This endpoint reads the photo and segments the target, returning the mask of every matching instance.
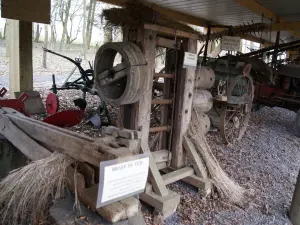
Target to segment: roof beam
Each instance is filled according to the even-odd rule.
[[[171,18],[176,18],[176,20],[190,24],[203,27],[208,27],[209,21],[204,20],[200,18],[192,16],[185,14],[159,6],[155,4],[148,3],[143,1],[142,3],[163,14]],[[126,3],[130,2],[132,0],[97,0],[99,1],[110,4],[122,7],[126,5]],[[244,39],[264,44],[269,44],[273,42],[266,41],[251,35],[246,35],[248,36],[243,37]],[[213,30],[217,31],[219,30],[223,30],[223,28],[213,28]]]
[[[269,9],[265,7],[260,4],[255,0],[233,0],[242,6],[259,15],[263,15],[265,19],[266,18],[276,23],[285,23],[286,21],[275,13]],[[295,32],[295,29],[290,29],[287,31],[291,31],[295,36],[300,37],[300,32]],[[278,30],[280,26],[285,30],[284,25],[281,25],[277,28]],[[291,28],[293,28],[292,26]]]
[[[150,3],[142,1],[140,2],[158,12],[171,18],[176,18],[177,21],[180,21],[185,23],[192,24],[198,26],[207,27],[209,23],[209,21],[193,16],[189,15],[176,11]],[[97,0],[99,1],[114,5],[121,6],[121,7],[127,5],[125,4],[129,2],[132,0]]]

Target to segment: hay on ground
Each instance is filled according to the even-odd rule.
[[[245,189],[238,184],[233,180],[229,178],[222,168],[221,168],[210,147],[203,132],[203,128],[201,127],[200,122],[197,118],[199,118],[198,116],[194,116],[191,120],[189,128],[185,136],[192,142],[202,158],[207,167],[208,171],[213,183],[220,194],[222,196],[226,198],[231,202],[239,205],[243,205],[244,199]],[[194,109],[196,113],[199,113],[195,107]]]
[[[53,153],[52,155],[44,159],[35,161],[19,169],[13,171],[5,178],[0,183],[0,224],[7,224],[11,225],[24,224],[36,224],[43,219],[44,214],[57,194],[61,193],[65,189],[66,169],[74,162],[71,158],[65,155],[58,153]]]

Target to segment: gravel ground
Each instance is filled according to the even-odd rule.
[[[165,221],[166,225],[185,224],[236,224],[255,225],[276,224],[281,225],[290,223],[287,217],[287,211],[291,200],[296,179],[300,164],[300,138],[296,136],[294,125],[295,113],[285,109],[265,107],[252,115],[249,127],[243,139],[231,146],[224,146],[218,133],[208,133],[208,138],[216,157],[219,161],[221,166],[229,175],[250,192],[254,194],[243,208],[229,204],[226,200],[221,199],[215,194],[211,197],[202,199],[195,188],[181,182],[177,182],[167,187],[181,194],[181,201],[176,213]],[[34,76],[38,77],[49,76],[54,73],[58,75],[66,74],[73,68],[72,64],[55,56],[49,55],[48,62],[49,68],[44,70],[41,66],[41,58],[42,54],[41,45],[35,45],[34,52]],[[86,118],[80,125],[70,128],[74,131],[81,132],[92,137],[99,137],[99,131],[86,124],[86,119],[94,113],[100,102],[98,97],[87,95],[88,106],[86,110],[87,114]],[[64,91],[59,93],[61,110],[74,107],[73,100],[81,95],[81,91]],[[4,43],[0,41],[0,83],[7,79],[8,71],[8,61],[5,57],[5,50]],[[158,224],[148,207],[143,207],[143,211],[147,224]],[[38,90],[44,99],[49,92],[50,85]],[[118,108],[112,108],[113,118],[117,121]],[[67,51],[66,54],[74,58],[78,54],[74,51]],[[93,50],[89,53],[89,59],[94,58]]]

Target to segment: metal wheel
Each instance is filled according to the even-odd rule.
[[[221,135],[226,144],[232,144],[237,140],[241,139],[245,132],[247,128],[250,117],[251,109],[251,103],[250,105],[246,104],[242,105],[232,106],[228,105],[224,106],[224,107],[221,113],[220,120],[220,129]]]
[[[220,129],[221,135],[224,140],[226,144],[233,144],[237,140],[241,139],[245,132],[247,128],[250,117],[252,105],[254,94],[254,90],[252,78],[250,76],[240,75],[231,80],[229,87],[227,90],[227,104],[222,107],[220,118]]]

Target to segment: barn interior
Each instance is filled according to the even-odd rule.
[[[56,50],[44,44],[39,50],[42,54],[53,55],[57,61],[66,60],[76,66],[63,82],[59,75],[49,76],[50,82],[47,95],[35,87],[34,64],[35,51],[33,23],[51,24],[53,7],[51,0],[27,0],[19,1],[1,0],[1,17],[7,19],[9,62],[7,72],[8,85],[0,83],[3,87],[0,91],[0,147],[0,218],[3,224],[204,224],[289,224],[300,225],[300,195],[299,154],[300,138],[300,2],[296,0],[129,0],[90,0],[96,5],[102,2],[111,5],[100,13],[105,29],[120,30],[122,36],[120,41],[111,40],[96,47],[92,62],[87,63],[86,59],[68,57],[66,52]],[[91,15],[85,0],[83,4],[83,24],[89,24],[86,17]],[[83,49],[86,44],[87,32],[92,26],[83,31]],[[69,81],[75,70],[79,71],[75,80]],[[75,98],[69,92],[76,91]],[[62,0],[57,5],[66,3]]]

